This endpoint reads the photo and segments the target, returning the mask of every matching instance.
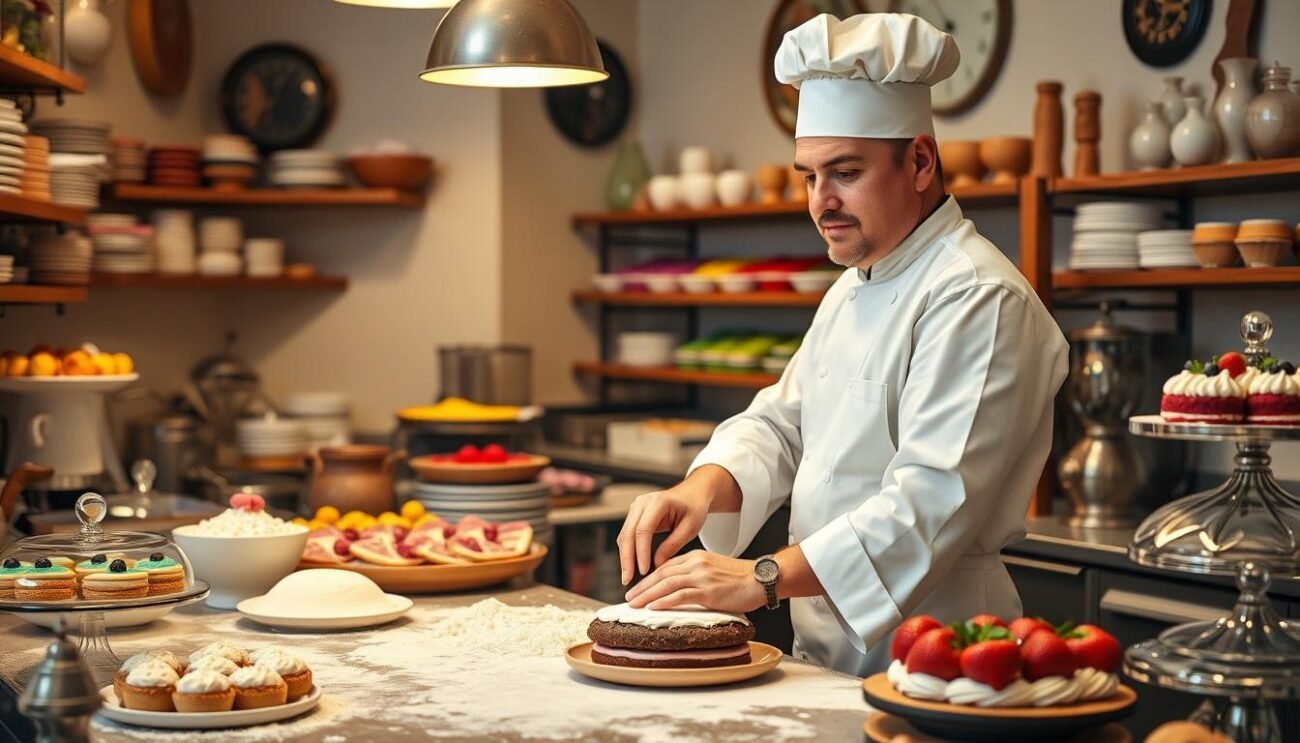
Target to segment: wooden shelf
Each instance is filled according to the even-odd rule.
[[[1092,272],[1060,271],[1053,273],[1053,288],[1058,289],[1180,288],[1224,288],[1275,285],[1300,285],[1300,267],[1288,266],[1268,268],[1169,269],[1137,271],[1100,271]]]
[[[273,206],[379,206],[417,208],[424,204],[424,194],[387,188],[373,189],[289,189],[255,188],[239,190],[217,190],[206,188],[177,187],[127,183],[118,183],[113,190],[113,197],[120,201],[212,205]]]
[[[20,284],[0,284],[0,304],[70,304],[83,303],[87,301],[88,293],[84,286],[59,286]]]
[[[761,389],[778,381],[779,377],[775,375],[756,373],[726,373],[682,370],[670,367],[641,367],[607,363],[591,362],[579,362],[574,365],[575,373],[612,379],[653,382],[673,384],[684,384],[751,389]]]
[[[319,276],[303,279],[284,277],[213,276],[193,275],[137,274],[101,274],[92,275],[92,287],[109,288],[246,289],[294,289],[340,291],[347,288],[349,281],[346,277]]]
[[[82,93],[85,89],[84,79],[51,63],[43,61],[0,43],[0,88],[7,90],[29,90],[41,92],[61,91],[65,93]]]
[[[86,213],[84,209],[66,206],[50,202],[31,199],[18,195],[0,192],[0,221],[13,220],[32,220],[80,224],[84,223]]]
[[[669,306],[673,307],[716,306],[793,307],[817,307],[824,296],[824,292],[804,293],[790,291],[778,292],[761,291],[741,293],[720,293],[698,294],[678,292],[661,294],[646,292],[621,292],[609,293],[592,290],[575,291],[572,296],[574,302],[628,306]]]
[[[1300,189],[1300,157],[1157,170],[1107,174],[1082,178],[1060,178],[1048,183],[1048,191],[1059,194],[1080,193],[1110,193],[1170,197],[1236,194]]]
[[[679,224],[734,221],[738,222],[771,219],[809,218],[807,204],[802,202],[783,202],[775,204],[763,204],[753,203],[735,207],[716,207],[702,210],[678,209],[663,211],[592,212],[574,214],[570,220],[574,226]],[[964,206],[1013,206],[1018,201],[1018,183],[1004,184],[981,183],[975,186],[949,190]]]

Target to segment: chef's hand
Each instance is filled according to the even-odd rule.
[[[645,494],[635,499],[616,541],[619,549],[622,585],[628,585],[636,573],[647,575],[655,565],[660,565],[673,556],[688,542],[697,536],[709,511],[711,500],[708,489],[689,479],[668,490]],[[654,535],[662,530],[671,532],[654,553],[653,565],[651,559]]]
[[[625,598],[632,607],[665,610],[687,605],[698,605],[712,610],[742,613],[753,611],[767,604],[763,587],[754,579],[754,561],[729,557],[701,550],[696,550],[668,561],[628,591]]]

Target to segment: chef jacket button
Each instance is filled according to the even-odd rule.
[[[826,468],[824,475],[824,482],[829,483],[832,478],[832,472],[831,468]]]
[[[891,305],[895,303],[898,299],[898,295],[896,291],[895,292],[891,292],[890,303]]]
[[[821,367],[818,372],[819,378],[825,378],[828,374],[828,369],[825,367]]]
[[[857,294],[857,289],[849,290],[848,297],[851,302],[856,298]]]

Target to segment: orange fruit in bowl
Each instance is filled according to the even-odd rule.
[[[90,355],[81,350],[75,350],[67,354],[62,361],[62,369],[64,374],[68,376],[92,376],[99,373]]]
[[[404,517],[414,523],[427,513],[424,505],[420,502],[416,500],[408,500],[401,506],[400,513],[402,517]]]
[[[133,358],[125,353],[120,352],[112,354],[116,365],[116,373],[120,375],[130,374],[134,372],[135,367]]]
[[[39,352],[30,357],[30,364],[27,372],[29,376],[36,377],[49,377],[61,375],[61,365],[59,359],[49,352]]]
[[[117,364],[113,355],[108,353],[97,353],[91,357],[92,363],[96,370],[96,373],[102,375],[113,375],[117,374]]]
[[[328,525],[337,524],[340,520],[341,516],[339,510],[333,506],[328,505],[317,508],[314,519]]]
[[[26,376],[30,368],[30,359],[26,356],[20,355],[16,355],[9,360],[6,372],[6,375],[10,377],[21,377]]]

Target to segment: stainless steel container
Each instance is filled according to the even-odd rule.
[[[441,388],[440,398],[457,397],[488,405],[530,405],[532,400],[531,349],[523,346],[479,346],[464,345],[438,347]]]
[[[181,414],[165,414],[159,417],[144,418],[132,421],[127,426],[127,445],[124,460],[125,464],[148,459],[158,468],[154,485],[160,491],[181,492],[187,477],[199,467],[213,465],[213,448],[201,420]]]

